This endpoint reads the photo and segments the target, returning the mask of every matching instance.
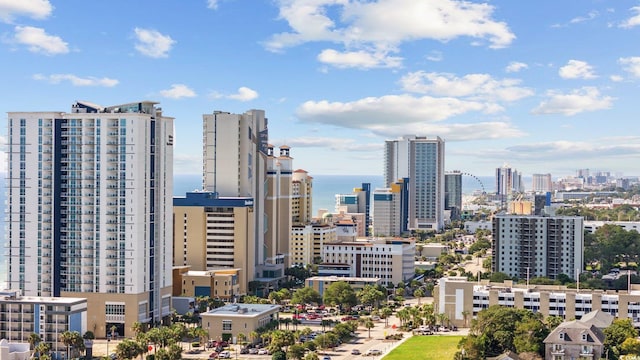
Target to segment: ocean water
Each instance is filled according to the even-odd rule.
[[[383,175],[316,175],[310,174],[313,178],[313,211],[312,215],[315,216],[320,209],[326,209],[333,212],[335,208],[335,194],[351,194],[354,188],[359,188],[364,183],[370,183],[372,191],[377,188],[384,188]],[[471,194],[477,191],[493,192],[495,187],[495,178],[492,176],[481,176],[475,177],[467,175],[463,175],[462,180],[462,192],[465,194]],[[174,195],[179,196],[184,196],[186,192],[193,191],[202,187],[201,175],[197,174],[182,175],[174,175]]]

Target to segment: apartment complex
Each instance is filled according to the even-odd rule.
[[[431,139],[424,137],[406,136],[401,139],[385,141],[384,180],[387,187],[400,179],[409,178],[408,229],[417,229],[438,231],[444,227],[444,158],[444,141],[438,137]]]
[[[292,224],[309,224],[312,220],[313,203],[312,199],[313,177],[309,176],[307,171],[300,169],[298,169],[293,172],[292,186],[291,212]]]
[[[204,271],[212,269],[225,268],[229,269],[240,268],[244,270],[239,274],[240,294],[246,293],[246,285],[255,275],[255,242],[254,199],[249,197],[219,197],[216,192],[188,192],[185,197],[174,197],[173,202],[174,223],[173,246],[173,265],[178,266],[190,265],[192,271]]]
[[[28,342],[29,336],[33,333],[38,333],[43,341],[52,345],[52,351],[66,353],[67,348],[60,340],[60,335],[66,331],[77,331],[83,335],[87,330],[87,300],[83,298],[64,298],[21,296],[19,290],[0,291],[0,338],[15,342]]]
[[[305,225],[303,224],[292,225],[290,251],[292,265],[303,266],[322,261],[322,248],[325,243],[331,243],[337,241],[336,227],[325,223],[313,223]]]
[[[132,323],[161,322],[170,312],[172,255],[170,242],[172,231],[171,195],[173,170],[173,118],[164,116],[157,103],[146,101],[106,107],[79,101],[72,105],[70,112],[9,112],[8,117],[7,237],[8,287],[20,290],[27,296],[87,298],[89,326],[99,337],[115,325],[119,334],[129,335]]]
[[[494,216],[492,226],[493,235],[492,251],[492,271],[501,272],[513,277],[524,279],[532,277],[545,277],[555,279],[561,273],[575,279],[576,272],[582,270],[584,251],[583,218],[572,216],[550,216],[508,215],[501,214]]]
[[[389,188],[379,189],[375,189],[373,193],[373,232],[374,236],[400,236],[408,231],[407,225],[408,221],[408,177],[392,183]]]
[[[437,313],[444,313],[454,326],[468,326],[471,320],[482,310],[494,305],[498,305],[521,309],[526,309],[546,316],[558,316],[567,320],[574,319],[580,320],[585,314],[598,310],[609,314],[618,319],[631,319],[635,327],[640,326],[640,286],[632,283],[629,291],[609,291],[585,289],[569,289],[564,286],[550,285],[534,285],[516,284],[511,281],[505,281],[504,283],[472,282],[463,277],[450,277],[440,279],[434,290],[434,303]]]
[[[290,148],[285,145],[281,146],[276,157],[273,145],[268,145],[267,155],[267,174],[265,186],[266,187],[265,210],[266,227],[265,230],[265,244],[266,258],[275,264],[283,264],[284,268],[290,266],[289,245],[289,239],[291,235],[292,217],[292,187],[293,173],[292,164],[293,160],[290,155]]]
[[[325,243],[323,247],[323,262],[319,267],[319,276],[339,276],[373,278],[381,278],[383,284],[397,283],[411,279],[414,275],[415,239],[388,238],[389,239],[361,240],[346,242]]]

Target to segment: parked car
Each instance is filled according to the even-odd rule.
[[[250,349],[249,350],[249,354],[258,354],[258,351],[260,351],[256,348],[252,348]]]
[[[357,349],[353,349],[351,352],[352,355],[359,355],[362,353]]]
[[[248,354],[250,353],[250,349],[246,348],[247,347],[243,347],[242,349],[241,347],[240,354]]]
[[[212,352],[209,356],[210,359],[213,359],[218,358],[218,353],[214,351],[215,352]]]
[[[374,356],[381,355],[382,353],[382,351],[377,349],[370,349],[365,353],[362,355],[367,356]]]
[[[221,359],[229,359],[231,358],[231,354],[230,352],[225,350],[225,351],[220,352],[218,356]]]
[[[259,349],[257,354],[260,355],[269,355],[269,353],[268,349],[264,348],[260,348],[262,349]]]
[[[371,320],[375,321],[379,321],[381,320],[380,316],[375,315],[371,317]]]
[[[356,318],[350,315],[348,316],[346,316],[342,318],[341,317],[341,321],[345,321],[356,320]]]

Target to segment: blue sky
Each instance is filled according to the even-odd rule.
[[[580,168],[639,176],[640,143],[638,95],[640,75],[640,2],[623,0],[518,0],[478,1],[428,0],[274,0],[102,1],[0,0],[0,51],[1,65],[0,112],[18,111],[68,111],[75,100],[88,100],[105,106],[140,100],[159,101],[166,115],[176,117],[175,173],[200,173],[202,114],[218,110],[240,113],[250,109],[264,109],[269,119],[270,143],[291,145],[294,166],[315,174],[382,174],[383,143],[406,134],[442,137],[446,142],[446,169],[488,176],[505,163],[527,175],[550,172],[555,177],[573,174]]]

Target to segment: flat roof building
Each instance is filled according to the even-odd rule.
[[[202,328],[208,331],[210,339],[220,339],[228,341],[236,342],[238,336],[241,332],[248,339],[251,332],[274,321],[278,322],[280,306],[269,304],[231,304],[211,310],[201,314],[202,320]]]

